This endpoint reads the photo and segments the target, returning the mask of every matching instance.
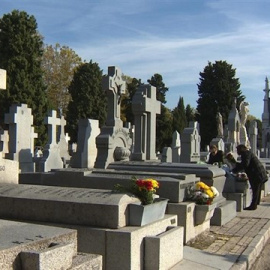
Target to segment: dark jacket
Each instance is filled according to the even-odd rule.
[[[208,164],[221,163],[223,164],[224,162],[224,155],[223,151],[219,150],[218,150],[216,154],[214,155],[211,153],[210,153],[208,161]]]
[[[232,170],[234,173],[243,170],[245,171],[248,177],[250,182],[260,182],[265,183],[268,179],[268,175],[263,165],[259,160],[257,156],[248,150],[247,151],[243,151],[241,154],[241,163],[237,163],[235,168]]]

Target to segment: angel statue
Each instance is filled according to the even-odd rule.
[[[240,130],[240,143],[245,145],[248,148],[250,148],[250,143],[248,138],[247,131],[245,126],[247,118],[249,111],[249,107],[248,109],[249,104],[248,102],[242,101],[239,106],[241,118],[240,119],[240,125],[241,123]]]
[[[241,126],[244,127],[246,123],[247,117],[249,112],[249,108],[248,107],[250,104],[248,102],[242,101],[239,106],[240,110],[241,119],[240,117]]]

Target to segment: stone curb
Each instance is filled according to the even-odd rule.
[[[239,257],[236,263],[232,266],[230,270],[244,270],[251,269],[252,264],[253,265],[257,258],[260,254],[262,252],[263,248],[270,237],[270,221],[268,221],[263,228],[259,233],[252,241],[245,250]]]

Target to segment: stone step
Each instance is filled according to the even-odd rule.
[[[236,210],[237,206],[236,205],[236,201],[227,201],[229,200],[225,201],[221,204],[220,203],[216,209],[215,208],[214,214],[210,221],[210,224],[216,226],[221,226],[225,224],[231,220],[236,216]]]
[[[102,270],[102,256],[100,255],[94,254],[80,253],[76,253],[78,254],[74,257],[73,258],[72,266],[67,270]]]
[[[21,251],[20,256],[23,270],[45,270],[52,269],[56,270],[67,269],[71,267],[74,254],[74,243],[63,244],[51,243],[49,247],[41,250],[33,250]]]

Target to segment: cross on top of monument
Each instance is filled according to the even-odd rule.
[[[45,124],[49,124],[48,125],[49,144],[53,144],[52,145],[57,143],[56,140],[57,125],[58,126],[59,126],[61,121],[60,122],[60,118],[57,118],[57,114],[55,110],[52,110],[49,114],[49,116],[47,117],[45,117]]]
[[[107,92],[108,104],[108,110],[106,124],[108,126],[115,126],[117,123],[120,124],[120,103],[121,95],[125,93],[126,87],[126,83],[122,78],[122,74],[121,70],[117,67],[113,66],[109,67],[108,68],[108,75],[103,77],[102,84],[103,89]]]
[[[113,66],[109,67],[108,68],[108,84],[109,82],[108,89],[112,91],[113,91],[119,95],[124,94],[126,89],[126,83],[122,78],[122,74],[121,70],[117,67]]]
[[[65,129],[66,121],[63,115],[62,115],[60,119],[60,127],[61,125],[60,132],[60,136],[58,137],[62,138],[65,138],[66,139],[65,133]]]
[[[138,111],[143,112],[150,112],[156,118],[156,114],[160,114],[161,110],[161,102],[156,99],[156,87],[153,86],[149,84],[144,84],[140,85],[134,96],[133,103],[137,104],[133,107],[133,111],[136,112]],[[137,102],[138,103],[139,103],[143,106],[138,106]]]

